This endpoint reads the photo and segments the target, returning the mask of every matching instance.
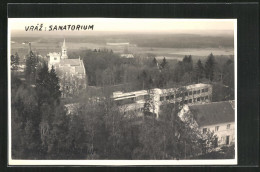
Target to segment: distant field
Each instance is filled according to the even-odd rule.
[[[158,59],[162,59],[164,56],[168,59],[174,59],[178,60],[182,59],[186,55],[191,55],[195,58],[205,58],[211,53],[217,56],[234,56],[234,51],[233,47],[229,45],[225,47],[221,46],[216,47],[214,43],[214,47],[210,47],[212,43],[216,38],[212,37],[211,44],[209,44],[209,47],[197,47],[193,45],[186,45],[191,47],[184,48],[176,47],[169,48],[169,44],[166,49],[158,45],[157,47],[142,47],[134,42],[135,40],[134,38],[128,38],[131,41],[128,46],[126,45],[106,45],[107,41],[113,42],[117,42],[122,39],[116,39],[117,37],[110,38],[104,37],[102,40],[102,37],[92,37],[88,38],[66,38],[66,45],[68,48],[68,52],[73,52],[84,49],[105,49],[103,48],[112,49],[116,53],[124,53],[127,46],[129,53],[138,54],[143,54],[145,55],[149,53],[155,55]],[[26,38],[18,37],[11,38],[13,42],[11,45],[11,54],[18,52],[21,58],[25,57],[28,52],[28,42],[31,42],[32,50],[37,51],[40,55],[45,56],[50,52],[60,52],[63,40],[62,38],[36,38],[24,37]],[[194,41],[196,37],[192,36],[193,37],[188,38]],[[136,38],[136,43],[140,42],[140,38]],[[123,41],[127,41],[127,38],[124,37]],[[205,38],[208,42],[210,37]],[[147,39],[144,36],[143,39]],[[184,44],[181,41],[180,44]],[[187,39],[187,36],[184,37]]]

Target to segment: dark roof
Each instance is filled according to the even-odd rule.
[[[189,106],[190,111],[196,121],[201,128],[201,126],[212,125],[217,124],[230,122],[234,122],[235,117],[235,113],[233,108],[232,106],[233,102],[231,101],[225,101],[223,102],[214,102],[206,104],[194,105]]]
[[[61,73],[67,73],[65,72],[70,73],[71,68],[67,66],[62,66],[58,68],[57,71]]]
[[[60,61],[60,65],[67,65],[68,64],[72,66],[80,66],[80,62],[79,59],[64,59]]]
[[[75,69],[76,72],[80,74],[84,74],[84,70],[83,66],[76,66]]]

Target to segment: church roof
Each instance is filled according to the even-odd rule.
[[[81,66],[76,66],[75,68],[75,72],[79,73],[80,74],[84,74],[84,68]]]
[[[58,66],[58,71],[63,73],[67,73],[65,72],[70,73],[71,72],[71,68],[67,66],[60,66],[59,68]]]
[[[61,66],[66,65],[76,66],[80,66],[80,62],[79,59],[64,59],[60,61],[60,64]]]
[[[235,118],[235,114],[233,106],[232,106],[234,101],[224,101],[222,102],[214,102],[206,104],[195,105],[191,105],[190,104],[189,109],[195,120],[201,128],[202,125],[203,126],[218,124],[223,123],[234,122]]]

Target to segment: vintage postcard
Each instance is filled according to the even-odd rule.
[[[8,134],[8,157],[9,165],[154,165],[237,165],[237,85],[237,19],[191,19],[141,18],[8,18],[8,91],[9,95]]]

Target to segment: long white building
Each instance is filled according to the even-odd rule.
[[[212,94],[212,85],[208,84],[199,83],[199,84],[188,85],[188,86],[178,88],[162,89],[157,88],[149,90],[143,90],[131,92],[114,92],[112,96],[113,100],[119,105],[121,111],[125,112],[134,111],[141,112],[144,107],[145,103],[149,102],[153,105],[150,110],[151,112],[156,114],[158,119],[161,106],[166,103],[178,104],[182,105],[183,104],[199,104],[207,102],[211,102]]]

